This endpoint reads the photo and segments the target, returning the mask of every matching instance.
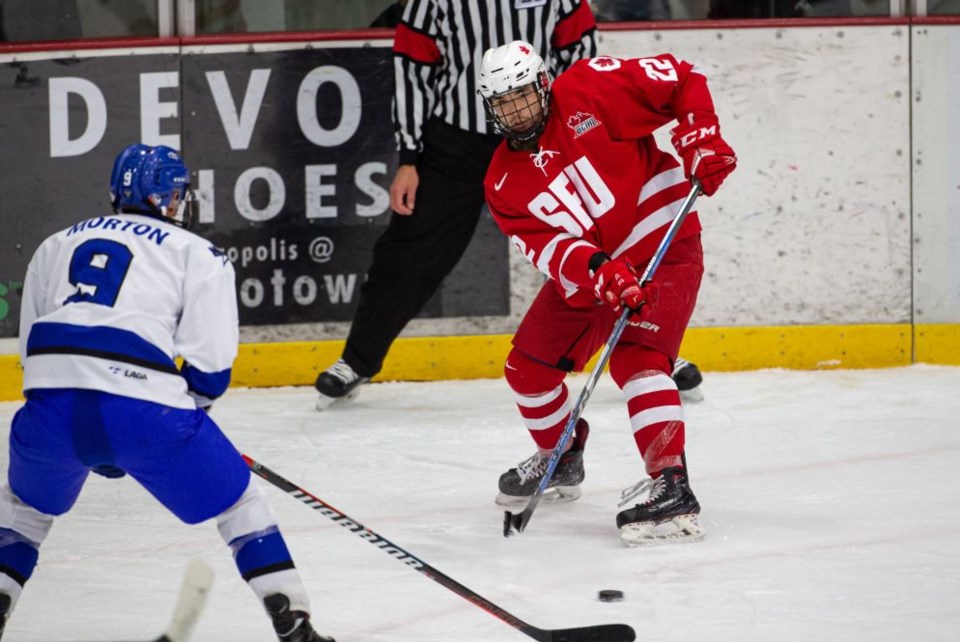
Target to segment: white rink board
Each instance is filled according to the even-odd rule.
[[[725,135],[739,155],[739,167],[715,198],[701,200],[706,272],[692,327],[906,323],[911,321],[909,38],[905,27],[894,26],[781,28],[705,30],[603,31],[600,53],[631,58],[667,52],[698,63],[708,74]],[[536,270],[515,251],[511,255],[511,316],[412,321],[402,336],[512,333],[542,282]],[[243,329],[243,341],[344,338],[348,324]],[[665,127],[658,136],[662,148],[672,149]]]
[[[957,118],[960,101],[960,26],[923,26],[913,28],[913,65],[914,226],[914,298],[917,323],[960,323],[960,123]]]
[[[692,326],[888,323],[911,321],[909,80],[908,33],[902,26],[773,29],[695,30],[605,34],[601,51],[625,58],[668,52],[702,66],[708,75],[724,134],[739,156],[739,167],[713,199],[700,199],[707,271]]]

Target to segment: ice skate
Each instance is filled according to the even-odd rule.
[[[589,431],[589,426],[586,420],[581,418],[575,428],[570,449],[562,455],[547,488],[542,495],[542,501],[548,503],[564,503],[574,501],[581,496],[580,485],[584,479],[583,450]],[[550,453],[543,455],[539,452],[502,474],[499,480],[499,494],[495,500],[498,505],[509,507],[523,506],[535,492],[547,467]]]
[[[309,620],[309,615],[300,611],[289,611],[289,599],[283,594],[268,595],[264,600],[265,607],[273,622],[274,628],[281,642],[335,642],[333,638],[319,635],[313,628]]]
[[[681,400],[687,402],[698,402],[703,401],[704,397],[702,389],[700,387],[704,378],[696,365],[678,356],[676,360],[672,376],[680,394]]]
[[[318,376],[315,383],[315,387],[320,394],[316,404],[317,410],[325,410],[335,403],[342,403],[354,399],[359,393],[359,386],[369,381],[369,378],[358,375],[343,359],[339,359],[336,363]]]
[[[2,638],[5,625],[11,609],[11,599],[9,595],[0,592],[0,638]]]
[[[624,491],[621,507],[643,493],[648,492],[646,500],[617,514],[616,522],[621,534],[621,539],[626,546],[635,547],[663,543],[697,541],[703,538],[706,533],[699,521],[700,506],[690,488],[685,469],[681,467],[670,467],[662,470],[660,477],[643,481]]]

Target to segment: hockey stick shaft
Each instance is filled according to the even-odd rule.
[[[504,536],[507,537],[524,531],[553,475],[566,446],[583,411],[608,361],[628,322],[629,317],[633,311],[625,308],[618,319],[599,357],[575,403],[558,442],[551,454],[547,467],[534,493],[521,513],[517,515],[505,510],[504,523]],[[658,247],[639,280],[644,285],[652,279],[677,233],[685,220],[701,190],[701,184],[694,178],[691,190],[683,202]]]
[[[242,455],[252,472],[276,487],[314,509],[409,567],[419,572],[530,637],[541,642],[631,642],[636,638],[633,629],[626,624],[615,624],[557,630],[546,630],[530,625],[431,566],[407,551],[351,518],[341,511],[248,456]]]
[[[198,560],[193,560],[187,568],[174,612],[166,633],[156,642],[187,642],[195,627],[205,606],[209,592],[213,582],[213,571],[209,566]]]

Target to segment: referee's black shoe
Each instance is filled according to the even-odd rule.
[[[320,394],[316,404],[317,410],[325,410],[336,402],[343,402],[355,398],[359,393],[359,386],[369,381],[369,377],[363,377],[356,373],[343,359],[339,359],[336,363],[318,376],[315,383],[315,387]]]
[[[700,386],[703,381],[703,377],[697,366],[693,363],[686,360],[679,356],[676,360],[672,377],[679,391],[682,400],[688,402],[698,402],[703,400],[704,396]]]

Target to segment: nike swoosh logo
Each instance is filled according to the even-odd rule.
[[[494,186],[496,191],[499,191],[504,183],[505,180],[508,174],[508,172],[503,175],[503,177]]]
[[[724,161],[726,165],[734,164],[736,162],[736,158],[728,156],[724,156]]]

